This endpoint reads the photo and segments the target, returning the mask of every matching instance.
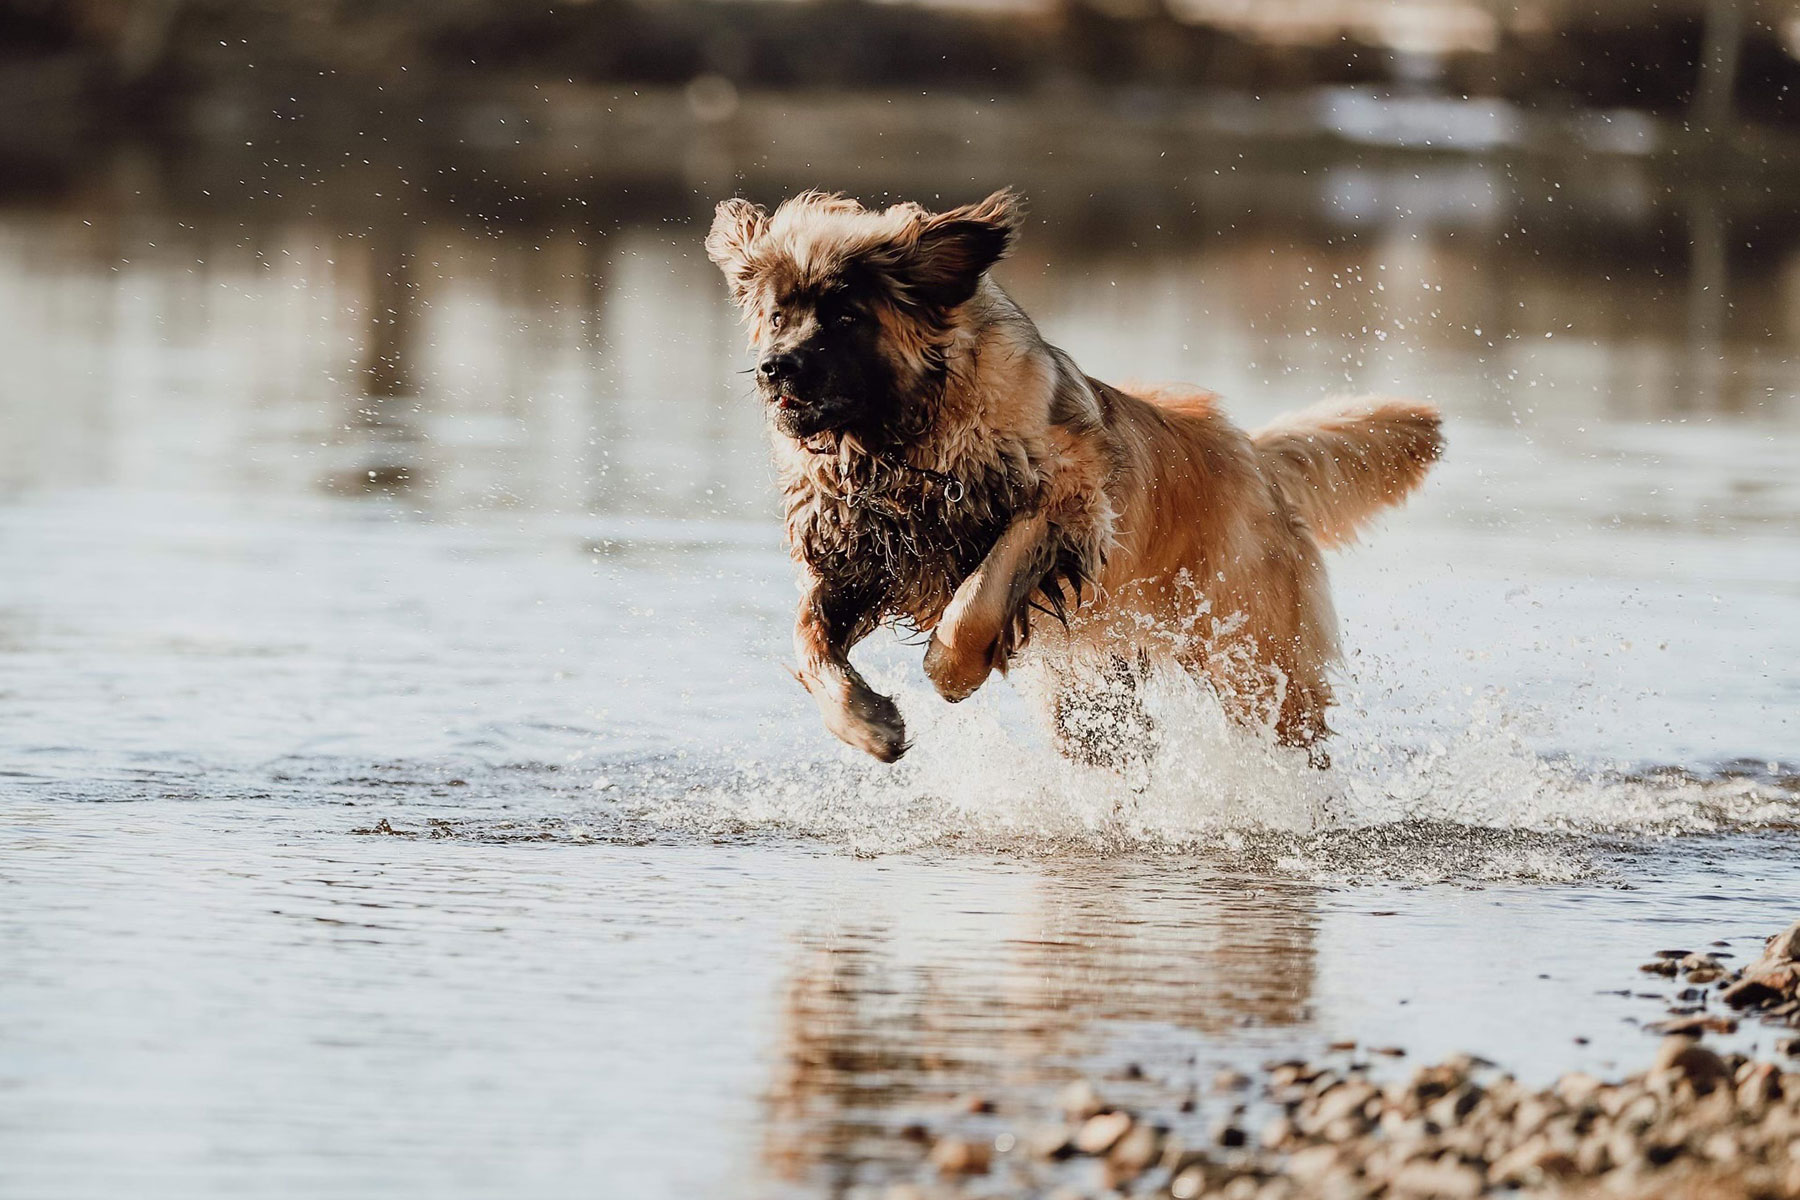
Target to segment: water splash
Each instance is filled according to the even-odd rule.
[[[1457,723],[1434,721],[1424,738],[1407,732],[1408,713],[1348,713],[1356,734],[1333,745],[1334,765],[1322,771],[1307,767],[1305,755],[1233,726],[1212,694],[1183,676],[1155,675],[1143,693],[1161,742],[1149,770],[1118,772],[1068,761],[1054,751],[1013,700],[992,688],[956,709],[943,705],[900,677],[885,679],[913,720],[915,747],[899,764],[884,768],[846,751],[824,760],[738,765],[720,778],[702,778],[673,794],[625,802],[633,817],[655,828],[732,835],[778,834],[823,839],[860,854],[880,854],[940,847],[1024,855],[1133,852],[1199,854],[1250,867],[1316,877],[1370,875],[1400,879],[1576,879],[1603,874],[1606,855],[1647,839],[1800,826],[1800,786],[1777,771],[1644,769],[1586,763],[1538,752],[1527,737],[1533,721],[1498,694],[1475,697]]]

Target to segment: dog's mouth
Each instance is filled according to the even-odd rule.
[[[844,397],[829,395],[804,396],[789,388],[784,388],[769,395],[768,401],[779,426],[789,434],[801,436],[832,430],[845,422],[853,405]]]

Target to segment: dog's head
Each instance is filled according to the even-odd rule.
[[[965,305],[975,296],[985,272],[1007,252],[1022,218],[1015,195],[1002,190],[980,202],[936,214],[910,202],[875,211],[841,196],[808,192],[782,203],[773,214],[741,198],[721,202],[705,244],[709,255],[724,273],[752,331],[758,389],[781,432],[802,439],[826,432],[853,433],[866,440],[884,440],[927,426],[930,414],[922,410],[942,374],[943,354]]]

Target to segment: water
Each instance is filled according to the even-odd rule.
[[[1655,949],[1723,941],[1741,958],[1800,913],[1796,704],[1800,697],[1800,495],[1791,450],[1800,419],[1800,241],[1792,230],[1631,165],[1532,171],[1474,160],[1309,160],[1244,167],[1215,147],[1146,179],[1040,177],[1033,227],[1002,277],[1049,334],[1103,379],[1187,378],[1218,389],[1248,425],[1336,390],[1404,392],[1445,407],[1452,452],[1420,497],[1331,567],[1350,658],[1332,771],[1316,776],[1229,731],[1206,697],[1170,684],[1153,701],[1183,734],[1142,789],[1055,759],[1005,685],[953,710],[932,699],[911,647],[880,637],[863,652],[875,681],[899,693],[918,745],[896,769],[859,759],[830,740],[784,669],[794,595],[737,328],[696,239],[717,185],[593,183],[587,212],[539,203],[503,220],[440,199],[401,219],[358,188],[231,190],[232,159],[169,163],[123,154],[0,213],[0,1018],[0,1195],[831,1195],[911,1169],[902,1127],[972,1089],[1030,1108],[1073,1074],[1140,1064],[1160,1097],[1213,1073],[1350,1039],[1425,1056],[1472,1049],[1530,1077],[1641,1065],[1667,988],[1634,970]],[[822,182],[974,195],[951,162],[935,181],[843,161]],[[1774,1035],[1750,1027],[1735,1044],[1768,1051]],[[792,181],[751,178],[765,199]]]

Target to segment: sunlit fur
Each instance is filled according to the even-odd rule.
[[[1050,692],[1046,710],[1066,752],[1117,765],[1124,753],[1092,719],[1128,726],[1139,719],[1115,694],[1153,660],[1174,661],[1212,684],[1235,717],[1318,754],[1338,644],[1320,548],[1345,543],[1373,514],[1414,490],[1442,449],[1436,411],[1407,401],[1359,399],[1320,405],[1249,435],[1228,421],[1209,392],[1171,387],[1120,390],[1089,378],[1052,345],[987,272],[1009,247],[1023,219],[1015,197],[1002,191],[976,204],[936,214],[910,203],[872,211],[840,196],[806,192],[769,213],[741,199],[722,203],[706,243],[744,313],[760,360],[790,349],[815,365],[813,389],[764,381],[792,551],[802,568],[804,596],[796,629],[797,672],[836,735],[890,762],[906,750],[904,726],[892,701],[873,692],[847,660],[850,646],[886,621],[932,633],[926,671],[945,698],[960,700],[1020,653],[1028,637]],[[859,394],[842,397],[843,380],[859,380]],[[851,306],[855,318],[820,315]]]

